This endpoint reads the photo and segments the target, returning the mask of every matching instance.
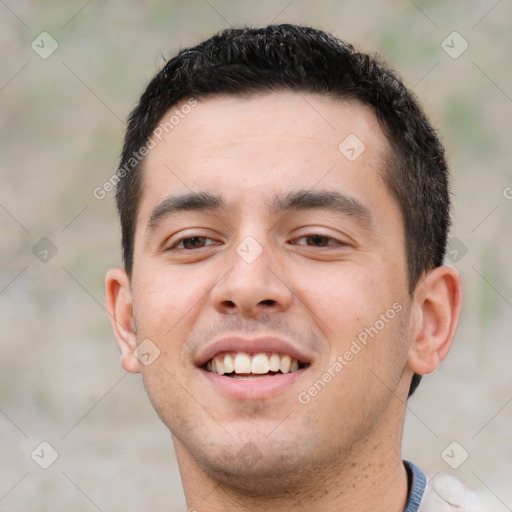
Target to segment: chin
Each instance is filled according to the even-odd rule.
[[[296,454],[292,457],[290,448],[282,451],[275,449],[260,450],[253,442],[249,441],[237,451],[232,451],[228,454],[223,450],[219,450],[216,457],[206,456],[202,462],[203,470],[210,478],[218,483],[245,494],[249,493],[253,496],[266,495],[272,490],[271,494],[276,494],[277,491],[285,492],[287,488],[296,488],[298,482],[305,479],[307,469]]]
[[[317,461],[321,461],[333,454],[333,450],[325,443],[321,443],[319,439],[312,439],[310,434],[301,435],[288,429],[281,429],[274,421],[270,429],[268,423],[256,430],[251,422],[246,421],[244,427],[238,424],[238,428],[229,427],[229,434],[223,430],[221,436],[216,438],[210,433],[203,432],[198,436],[198,431],[191,428],[184,429],[176,445],[178,457],[182,455],[193,462],[216,484],[246,495],[261,496],[281,493],[285,494],[298,486],[306,486],[311,476],[311,471],[318,466]],[[213,430],[222,429],[217,424]]]

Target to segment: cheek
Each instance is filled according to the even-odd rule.
[[[206,299],[208,284],[204,277],[193,272],[186,273],[164,268],[153,272],[145,271],[141,277],[136,282],[134,293],[134,314],[140,331],[157,334],[160,338],[170,334],[169,330],[194,317],[194,311],[200,307],[202,299]]]
[[[344,376],[358,380],[368,367],[377,368],[382,367],[395,373],[402,361],[407,350],[404,330],[402,324],[405,311],[403,290],[398,286],[394,286],[393,277],[382,278],[386,270],[376,265],[372,268],[363,268],[355,263],[345,262],[344,264],[325,272],[310,275],[308,281],[304,283],[304,272],[301,279],[302,284],[294,290],[298,298],[312,313],[311,317],[330,345],[330,354],[323,364],[331,365],[338,356],[343,356]]]
[[[370,270],[354,262],[345,262],[328,269],[314,269],[308,272],[304,271],[294,279],[296,285],[292,288],[300,301],[317,316],[327,337],[331,338],[334,333],[350,333],[357,325],[364,326],[381,309],[383,304],[388,307],[393,303],[389,289],[378,276],[379,272],[375,270]]]

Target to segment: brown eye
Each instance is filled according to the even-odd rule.
[[[176,247],[180,248],[189,249],[195,249],[203,247],[206,245],[207,237],[197,236],[195,237],[185,238],[183,239],[178,243]]]
[[[339,246],[344,244],[333,238],[325,235],[319,234],[313,234],[309,235],[305,235],[295,240],[294,244],[299,245],[305,245],[311,247],[325,247],[338,245]]]
[[[169,244],[166,250],[169,251],[190,251],[190,252],[211,246],[215,245],[219,245],[222,243],[215,239],[202,235],[189,234],[193,236],[184,236],[177,238]],[[182,233],[185,235],[188,233]]]
[[[307,240],[307,245],[311,245],[321,247],[326,246],[329,244],[330,238],[326,236],[320,235],[310,235],[312,236],[303,237]]]

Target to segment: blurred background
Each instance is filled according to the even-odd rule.
[[[466,299],[452,354],[434,376],[426,376],[408,406],[403,454],[431,475],[444,471],[491,495],[496,511],[512,511],[512,290],[511,255],[512,183],[510,122],[512,111],[512,2],[508,0],[343,0],[260,0],[256,2],[227,0],[151,1],[133,0],[102,2],[98,0],[50,1],[0,0],[0,478],[0,511],[182,511],[186,508],[169,432],[158,419],[147,398],[139,375],[125,374],[104,307],[104,275],[107,269],[120,264],[120,233],[111,191],[97,200],[92,190],[103,185],[117,168],[125,120],[151,77],[180,47],[194,45],[215,32],[231,26],[294,22],[326,29],[366,51],[379,52],[417,94],[446,145],[453,178],[454,223],[447,262],[461,271]]]

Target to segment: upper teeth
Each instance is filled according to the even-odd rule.
[[[268,353],[259,353],[252,355],[242,352],[236,353],[227,353],[218,355],[206,363],[205,370],[222,375],[230,373],[243,374],[265,374],[271,372],[278,372],[287,373],[295,371],[299,369],[299,362],[288,355],[284,355],[276,353],[266,354]]]

